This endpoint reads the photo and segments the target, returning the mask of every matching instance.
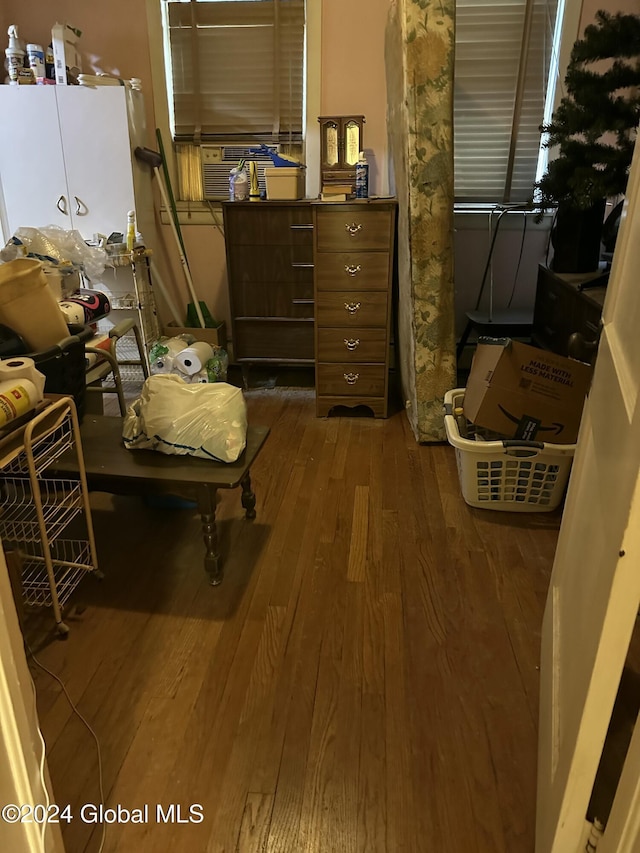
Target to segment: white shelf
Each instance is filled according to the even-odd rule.
[[[51,606],[59,633],[65,635],[68,629],[62,620],[62,609],[84,575],[98,570],[84,466],[77,438],[79,429],[73,401],[68,397],[47,403],[35,416],[0,441],[0,462],[3,489],[0,493],[0,534],[4,540],[16,545],[22,564],[22,590],[25,603],[31,606]],[[76,450],[79,474],[77,478],[58,478],[51,474],[51,466],[64,452]],[[86,539],[62,539],[70,523],[82,516]]]

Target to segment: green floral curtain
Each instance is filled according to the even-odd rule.
[[[444,393],[456,386],[453,261],[453,88],[455,0],[392,0],[386,35],[386,66],[388,97],[388,128],[399,206],[398,253],[399,294],[398,325],[399,363],[408,417],[417,440],[421,442],[445,440],[442,411]]]

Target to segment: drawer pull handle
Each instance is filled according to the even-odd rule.
[[[349,236],[354,237],[362,228],[362,224],[358,224],[354,223],[345,225],[345,229],[349,234]]]
[[[361,270],[361,265],[360,264],[356,265],[345,265],[345,271],[348,275],[353,277],[358,274]]]
[[[346,310],[352,315],[356,313],[361,307],[361,302],[350,302],[348,303],[344,303],[345,310]]]
[[[345,380],[347,384],[352,386],[356,384],[359,378],[359,373],[345,373],[343,375]]]
[[[360,339],[344,339],[344,343],[346,348],[350,351],[356,350],[360,343]]]
[[[66,198],[62,194],[57,201],[56,206],[59,211],[65,215],[67,215],[66,202]]]

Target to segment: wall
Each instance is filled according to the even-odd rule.
[[[370,167],[370,195],[389,195],[388,146],[386,120],[386,79],[384,63],[384,36],[390,0],[350,0],[349,4],[341,0],[322,0],[322,64],[321,107],[323,115],[364,114],[366,121],[364,132],[365,147]]]

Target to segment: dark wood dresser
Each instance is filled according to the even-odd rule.
[[[314,364],[313,206],[307,201],[234,202],[223,203],[223,209],[234,357],[235,361],[244,366],[256,363]]]
[[[600,331],[600,322],[607,286],[595,283],[601,280],[602,273],[582,274],[571,274],[557,273],[540,263],[538,274],[532,334],[532,341],[535,345],[561,355],[574,357],[591,363],[595,358]]]
[[[376,417],[387,417],[392,280],[396,208],[395,200],[366,200],[345,202],[297,201],[225,202],[223,206],[234,358],[244,369],[253,363],[316,364],[317,415],[324,416],[336,405],[367,405]]]

